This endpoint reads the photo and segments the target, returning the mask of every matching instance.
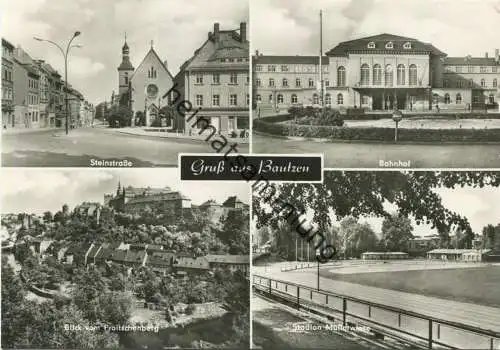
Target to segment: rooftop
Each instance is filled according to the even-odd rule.
[[[275,56],[260,55],[252,57],[255,64],[297,64],[318,65],[319,63],[319,56]],[[329,65],[329,57],[323,55],[322,60],[322,65]]]
[[[385,53],[406,53],[411,54],[420,53],[431,54],[437,56],[446,56],[446,54],[434,47],[432,44],[423,42],[413,38],[385,33],[342,42],[326,53],[327,56],[345,56],[350,53],[362,51],[382,51]],[[387,43],[392,43],[392,48],[387,47]]]
[[[207,255],[205,257],[209,263],[217,263],[236,264],[250,264],[250,259],[249,255]]]
[[[496,62],[494,57],[490,57],[492,58],[480,57],[473,57],[468,56],[464,57],[447,57],[445,58],[443,63],[446,65],[453,65],[458,66],[462,65],[485,66],[496,66],[500,65],[500,62]]]

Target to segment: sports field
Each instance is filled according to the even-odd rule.
[[[500,266],[483,266],[481,267],[434,269],[429,269],[401,271],[358,273],[349,274],[332,272],[332,269],[323,269],[320,273],[321,277],[375,287],[411,293],[488,306],[500,307]]]

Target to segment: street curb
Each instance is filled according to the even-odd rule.
[[[319,143],[341,143],[364,144],[373,144],[396,145],[437,145],[435,146],[444,145],[500,145],[500,142],[480,142],[476,141],[470,142],[465,141],[463,142],[454,141],[428,142],[400,141],[396,142],[388,141],[358,140],[348,140],[336,139],[320,138],[316,138],[293,136],[289,136],[275,135],[258,131],[254,131],[253,134],[255,135],[259,135],[277,139],[280,139],[292,141],[300,141],[298,142],[309,141]]]

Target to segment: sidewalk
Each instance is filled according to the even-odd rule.
[[[208,133],[203,133],[201,136],[196,133],[189,135],[178,133],[162,131],[157,131],[153,129],[162,129],[160,128],[132,128],[127,128],[111,129],[124,134],[142,136],[175,139],[193,140],[198,141],[207,142],[207,138],[211,135]],[[249,144],[249,138],[233,138],[226,134],[221,134],[227,139],[228,143]],[[216,133],[208,142],[216,140],[220,137]],[[149,129],[150,131],[146,131]]]
[[[44,128],[16,128],[2,129],[2,135],[15,135],[20,134],[35,133],[39,132],[58,131],[62,131],[66,130],[62,127],[58,128],[54,127],[48,127]]]

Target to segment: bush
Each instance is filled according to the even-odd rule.
[[[254,130],[259,131],[278,136],[294,136],[312,138],[326,138],[334,140],[373,141],[394,142],[394,128],[375,128],[371,127],[359,128],[348,128],[332,126],[312,125],[282,124],[270,123],[263,120],[254,120]],[[447,130],[437,129],[430,129],[426,130],[418,129],[399,129],[398,134],[399,141],[428,142],[500,142],[500,132],[496,129],[451,129]]]
[[[188,315],[192,315],[196,309],[196,305],[192,304],[190,304],[186,307],[185,312]]]

